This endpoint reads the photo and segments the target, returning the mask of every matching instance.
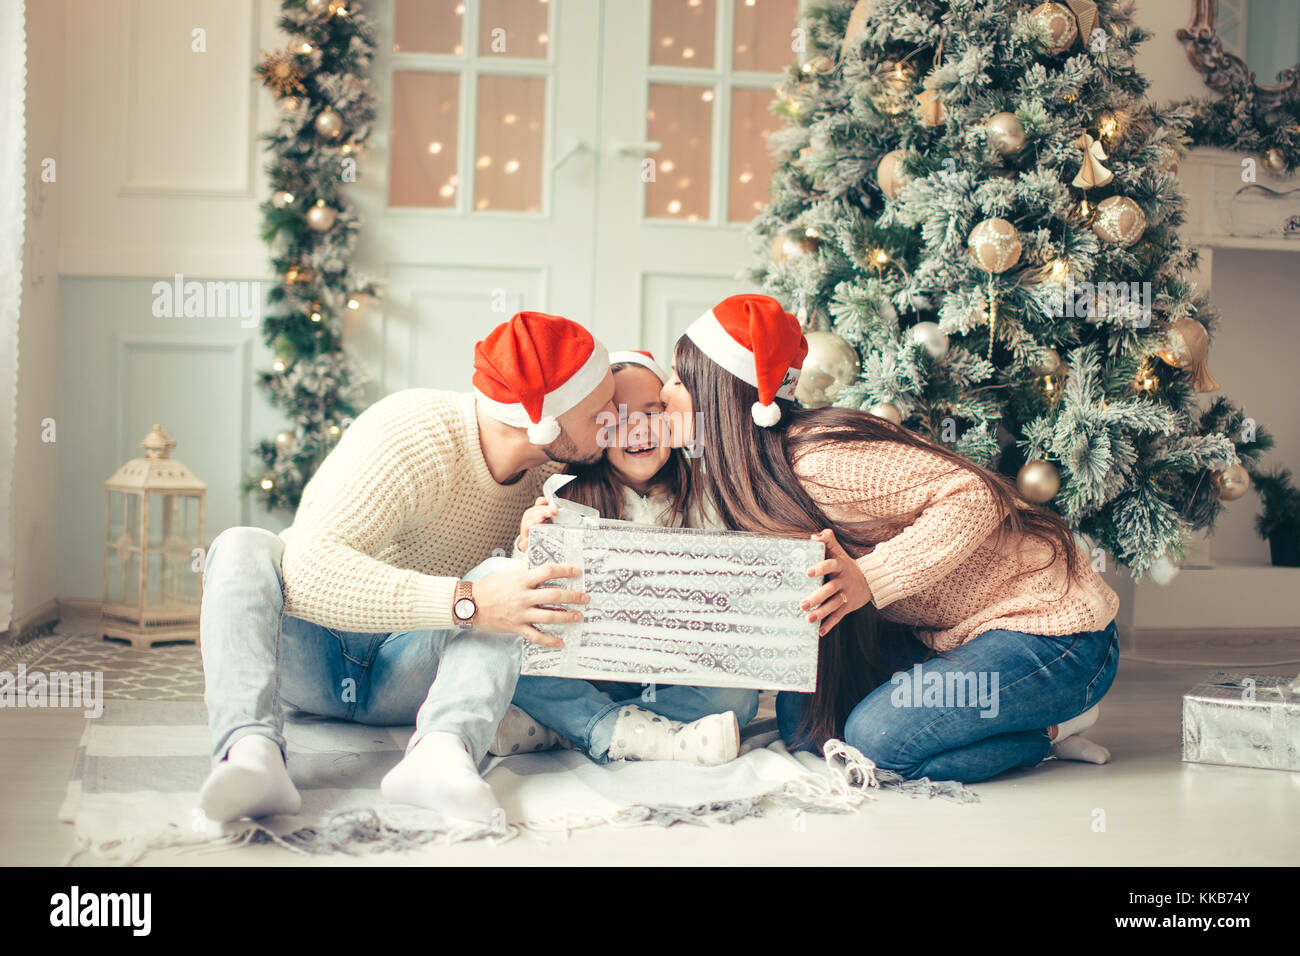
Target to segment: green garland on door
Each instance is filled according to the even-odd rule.
[[[344,198],[344,186],[356,180],[357,161],[371,135],[377,93],[367,73],[375,47],[375,27],[357,9],[357,0],[283,0],[278,26],[291,38],[286,48],[267,54],[254,72],[276,97],[281,117],[276,129],[263,137],[270,159],[266,168],[273,193],[262,206],[264,223],[261,234],[270,247],[276,281],[268,295],[268,313],[262,324],[263,338],[276,356],[271,370],[258,371],[258,381],[274,405],[284,410],[292,423],[273,438],[259,441],[254,450],[258,465],[243,480],[243,491],[255,493],[268,510],[296,508],[306,483],[352,419],[365,407],[366,371],[349,357],[343,347],[344,316],[378,293],[376,283],[355,273],[350,262],[361,223]]]

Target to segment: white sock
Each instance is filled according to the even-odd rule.
[[[1054,744],[1062,742],[1067,738],[1085,731],[1095,723],[1099,715],[1099,704],[1079,715],[1057,725],[1057,734],[1053,741]]]
[[[290,778],[278,745],[268,737],[260,734],[251,734],[237,740],[229,749],[226,758],[211,771],[199,794],[199,805],[205,816],[214,822],[223,823],[247,817],[255,818],[277,814],[296,814],[301,808],[301,798]]]
[[[1102,764],[1108,763],[1111,754],[1108,749],[1080,735],[1073,735],[1064,739],[1058,744],[1054,743],[1051,749],[1051,754],[1059,759]]]
[[[381,793],[391,801],[411,804],[440,812],[447,817],[489,824],[495,823],[500,809],[490,787],[481,777],[461,738],[453,733],[429,733],[423,737],[409,753],[381,780]]]

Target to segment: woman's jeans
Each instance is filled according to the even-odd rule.
[[[676,721],[691,722],[711,714],[734,711],[741,728],[753,719],[758,709],[758,690],[608,682],[590,682],[586,680],[540,676],[521,676],[515,690],[513,703],[541,724],[554,730],[584,749],[594,758],[600,759],[608,752],[621,707],[634,705]]]
[[[1119,643],[1114,621],[1105,630],[1062,636],[1039,635],[992,629],[938,658],[918,640],[906,649],[891,680],[876,688],[854,707],[846,720],[844,740],[881,766],[910,779],[924,778],[976,782],[1013,768],[1031,768],[1047,757],[1051,743],[1045,728],[1074,717],[1093,707],[1110,689],[1118,667]],[[806,695],[783,693],[777,699],[778,725],[786,742],[794,741]]]
[[[269,530],[236,526],[220,533],[209,548],[204,571],[200,634],[214,762],[221,761],[234,741],[251,733],[268,736],[284,750],[282,703],[314,714],[384,727],[416,724],[407,752],[428,732],[447,732],[462,738],[475,762],[482,760],[512,697],[522,658],[521,637],[460,629],[378,633],[347,632],[283,614],[282,540]],[[463,578],[470,581],[516,567],[509,559],[489,558]]]

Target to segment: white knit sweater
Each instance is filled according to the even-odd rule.
[[[354,421],[305,487],[293,524],[280,534],[286,545],[282,560],[286,614],[337,629],[373,633],[453,627],[452,606],[458,577],[494,553],[510,553],[520,513],[534,502],[546,477],[561,467],[553,462],[530,469],[511,485],[498,485],[489,472],[481,449],[473,394],[417,388],[395,392],[372,405]]]

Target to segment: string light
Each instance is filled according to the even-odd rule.
[[[310,54],[313,49],[312,45],[309,43],[303,43],[300,47],[300,52],[304,54]]]
[[[1069,263],[1062,259],[1057,259],[1051,264],[1050,275],[1051,279],[1055,281],[1061,281],[1069,274]]]
[[[274,486],[274,482],[268,477],[261,479],[260,486],[263,490],[270,491]]]
[[[273,363],[272,367],[275,372],[284,372],[286,367],[284,362],[280,359],[276,359]]]
[[[873,254],[872,259],[877,265],[883,265],[889,261],[889,256],[883,249],[879,249]]]
[[[347,303],[347,307],[351,310],[357,310],[360,308],[360,304],[359,300],[354,297],[348,299]]]
[[[338,436],[341,430],[338,425],[331,425],[328,430],[331,436]]]

